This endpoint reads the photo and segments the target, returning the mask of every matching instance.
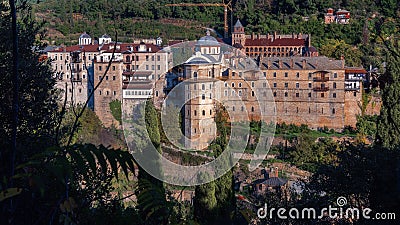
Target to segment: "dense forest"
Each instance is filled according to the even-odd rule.
[[[222,10],[210,8],[207,12],[197,9],[178,9],[161,7],[165,1],[46,1],[32,8],[23,1],[10,1],[8,5],[5,1],[0,3],[0,73],[0,121],[0,223],[5,224],[144,224],[148,225],[171,224],[247,224],[254,218],[257,222],[256,214],[244,215],[234,194],[232,170],[213,182],[193,187],[195,195],[193,203],[181,202],[172,197],[171,186],[154,178],[138,165],[122,143],[109,140],[111,136],[122,136],[117,130],[104,130],[95,115],[84,106],[67,106],[60,101],[49,61],[40,61],[38,50],[44,47],[41,33],[46,29],[58,29],[65,35],[71,32],[91,31],[94,35],[115,30],[120,32],[130,26],[130,22],[125,27],[121,21],[130,21],[135,17],[148,22],[155,18],[161,25],[162,18],[173,17],[201,22],[208,26],[221,17]],[[273,202],[275,207],[314,207],[319,208],[330,205],[340,196],[346,197],[351,207],[370,208],[377,212],[396,212],[397,220],[383,222],[382,224],[398,224],[400,192],[400,100],[399,3],[392,0],[370,1],[287,1],[234,1],[236,13],[249,27],[249,32],[268,32],[272,29],[288,32],[306,28],[320,35],[321,51],[337,53],[326,46],[331,45],[339,50],[360,51],[359,59],[363,64],[373,60],[378,64],[384,61],[386,66],[379,80],[383,106],[379,116],[368,121],[360,120],[356,132],[358,136],[369,135],[374,137],[373,145],[366,145],[361,137],[357,142],[323,140],[316,142],[309,130],[304,127],[280,125],[276,131],[285,134],[288,129],[300,134],[286,152],[281,152],[283,160],[314,172],[309,179],[301,180],[304,188],[301,194],[291,190],[287,192],[270,192],[253,203],[260,207],[266,202]],[[354,12],[355,21],[348,26],[326,26],[321,23],[322,11],[329,6],[346,8]],[[149,100],[145,106],[145,121],[152,145],[162,152],[160,145],[164,138],[159,123],[159,113]],[[311,220],[283,220],[264,218],[258,224],[378,224],[371,220],[330,220],[326,218]],[[219,116],[216,121],[219,135],[209,148],[215,158],[224,151],[229,137],[229,124],[223,116]],[[87,20],[82,22],[69,19],[72,13],[85,13]],[[34,20],[44,13],[53,17],[44,25]],[[315,20],[303,21],[300,16],[314,16]],[[160,161],[155,157],[151,163],[157,168]],[[97,22],[102,20],[107,24],[102,28]],[[253,121],[253,130],[257,130],[258,123]],[[376,12],[378,16],[374,19],[367,20]],[[172,187],[183,190],[189,187]],[[56,24],[54,18],[60,18]]]
[[[299,33],[307,33],[312,35],[312,44],[319,50],[322,55],[338,59],[344,55],[349,66],[368,66],[380,67],[382,60],[381,56],[382,40],[376,38],[377,30],[375,26],[381,18],[387,18],[380,29],[382,33],[393,34],[399,31],[389,18],[398,18],[398,8],[400,3],[395,0],[357,0],[353,1],[343,0],[328,1],[324,0],[282,0],[232,0],[232,11],[228,17],[230,26],[239,18],[246,27],[246,33],[271,33],[275,31],[282,34]],[[129,41],[133,38],[154,38],[160,36],[165,40],[176,39],[183,39],[194,40],[204,35],[205,27],[214,28],[220,37],[223,33],[223,7],[173,7],[165,6],[166,4],[188,2],[183,0],[162,0],[158,1],[150,0],[134,1],[110,0],[106,1],[46,0],[34,6],[35,14],[39,21],[43,20],[48,31],[47,39],[53,44],[67,44],[76,43],[78,35],[85,31],[96,38],[105,33],[113,34],[117,30],[120,41]],[[351,11],[351,21],[349,25],[333,24],[327,25],[323,23],[324,14],[330,6],[335,10],[342,8]],[[211,0],[198,0],[189,2],[198,3],[218,3],[221,1]]]

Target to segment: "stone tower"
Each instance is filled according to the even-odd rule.
[[[185,62],[184,67],[184,76],[186,79],[186,85],[184,93],[186,102],[185,105],[184,117],[185,137],[186,135],[185,148],[192,149],[201,150],[206,148],[216,137],[216,125],[214,120],[215,116],[215,102],[214,102],[216,91],[216,78],[221,77],[222,55],[220,51],[220,45],[216,39],[208,34],[207,36],[203,37],[197,42],[194,55]]]
[[[245,40],[246,40],[244,28],[239,19],[238,19],[234,27],[232,34],[232,45],[238,44],[242,46],[245,46]]]

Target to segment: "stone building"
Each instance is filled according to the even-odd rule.
[[[340,9],[334,13],[334,11],[332,8],[328,8],[327,11],[327,12],[324,17],[324,20],[325,24],[337,23],[338,24],[349,24],[351,16],[349,11]]]
[[[61,101],[67,93],[67,105],[85,104],[90,96],[88,107],[92,108],[106,127],[115,126],[120,126],[110,113],[110,101],[117,100],[123,102],[123,97],[131,99],[143,93],[141,89],[136,90],[132,86],[125,85],[134,79],[134,72],[139,71],[151,73],[150,78],[152,83],[167,71],[169,62],[167,53],[163,52],[159,46],[153,44],[137,43],[114,43],[108,35],[104,35],[99,39],[99,43],[94,43],[89,35],[85,33],[79,37],[79,45],[75,45],[66,47],[57,47],[47,52],[48,58],[52,60],[52,64],[54,72],[58,79],[56,85],[62,92]],[[94,89],[102,79],[102,82],[96,91],[91,95]],[[161,86],[154,94],[163,93]],[[104,77],[104,75],[111,60],[110,68]]]
[[[184,71],[183,78],[187,80],[187,82],[184,95],[187,101],[184,106],[184,129],[186,140],[185,147],[191,149],[205,149],[216,137],[215,112],[215,96],[218,89],[216,86],[216,79],[220,77],[224,67],[222,54],[220,44],[217,40],[208,34],[208,35],[200,39],[195,46],[195,54],[184,63]]]
[[[194,55],[188,59],[184,65],[184,72],[181,76],[188,84],[183,93],[187,101],[184,107],[184,128],[187,139],[185,146],[192,149],[205,149],[215,136],[214,114],[216,109],[216,99],[221,102],[230,113],[229,121],[237,121],[262,120],[266,122],[271,122],[276,114],[276,122],[299,125],[305,124],[314,129],[326,127],[330,129],[340,130],[347,126],[355,127],[357,115],[361,114],[360,104],[362,96],[362,81],[366,71],[361,68],[349,68],[345,66],[345,61],[330,59],[324,56],[308,57],[301,56],[281,57],[270,57],[262,58],[255,62],[250,60],[248,56],[237,54],[241,50],[229,49],[233,52],[221,52],[220,45],[216,39],[208,35],[202,38],[197,42]],[[175,83],[164,84],[168,89],[172,89]],[[256,68],[246,67],[251,62],[255,63]]]
[[[355,70],[346,70],[345,64],[344,60],[335,60],[324,57],[286,57],[282,58],[265,58],[260,64],[261,70],[268,81],[274,95],[276,107],[277,122],[298,125],[305,124],[314,129],[326,127],[340,130],[347,126],[355,127],[356,123],[356,116],[361,113],[358,104],[361,100],[362,80],[355,80],[349,75],[352,73],[365,74],[365,70],[361,69]],[[345,84],[353,81],[356,85],[351,87]]]
[[[260,57],[279,57],[298,56],[302,56],[307,54],[310,56],[318,56],[318,52],[311,46],[311,35],[301,34],[281,35],[276,33],[263,35],[257,34],[245,35],[245,29],[239,19],[233,27],[232,38],[232,46],[241,49],[248,56],[253,58]]]

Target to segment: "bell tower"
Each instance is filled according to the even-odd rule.
[[[243,46],[245,46],[245,33],[244,28],[239,19],[238,19],[234,27],[232,35],[232,45],[239,44]]]

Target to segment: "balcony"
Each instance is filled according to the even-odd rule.
[[[82,82],[82,78],[77,77],[79,78],[72,77],[74,78],[71,78],[71,81],[74,82]]]
[[[358,87],[347,87],[346,86],[345,91],[360,91],[360,88]]]
[[[317,92],[324,92],[329,91],[329,87],[314,87],[313,90]]]
[[[130,70],[124,70],[123,73],[124,76],[132,76],[134,73],[134,71]]]
[[[76,69],[78,68],[72,68],[71,71],[73,73],[78,73],[82,72],[82,69],[80,68]]]
[[[249,81],[256,81],[260,79],[258,78],[260,77],[256,76],[251,75],[253,76],[244,76],[244,80]]]
[[[72,58],[71,61],[71,63],[82,63],[82,59],[80,58]]]
[[[329,81],[329,77],[314,77],[313,80],[315,82],[328,82]]]
[[[218,80],[225,81],[229,79],[229,77],[227,76],[221,76],[217,78],[220,79]]]

